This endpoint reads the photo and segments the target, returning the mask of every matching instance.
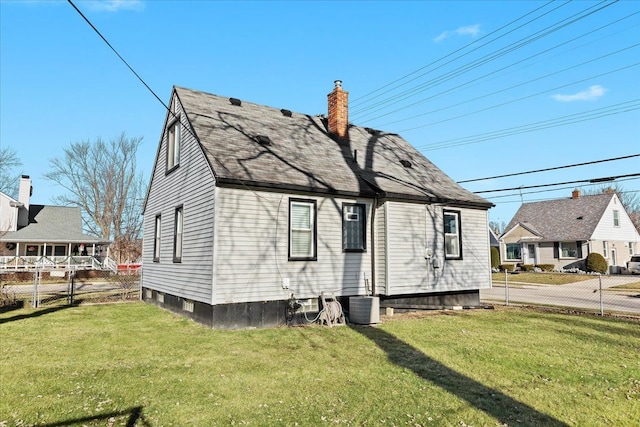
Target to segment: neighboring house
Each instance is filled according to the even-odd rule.
[[[490,228],[489,229],[489,237],[490,247],[495,247],[499,249],[500,245],[499,240],[494,231]]]
[[[640,235],[634,226],[615,192],[595,195],[581,196],[580,190],[574,190],[571,198],[523,204],[500,236],[502,264],[553,264],[556,269],[585,268],[585,259],[588,254],[594,252],[601,254],[607,261],[613,272],[617,272],[619,266],[624,266],[633,254],[640,252]]]
[[[22,175],[20,182],[18,201],[0,192],[0,269],[4,270],[32,268],[38,266],[63,268],[73,266],[85,268],[102,268],[102,262],[108,254],[109,241],[83,234],[80,208],[29,204],[32,190],[30,176]]]
[[[348,124],[347,94],[337,80],[335,89],[328,95],[329,116],[312,116],[178,87],[173,89],[144,208],[143,299],[186,315],[210,326],[229,328],[284,324],[289,297],[311,308],[321,293],[332,294],[346,305],[350,296],[378,295],[382,306],[412,306],[479,305],[479,289],[491,288],[488,222],[488,210],[493,204],[456,184],[400,136]]]

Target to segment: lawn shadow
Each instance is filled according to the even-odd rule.
[[[151,424],[146,419],[143,414],[143,406],[139,406],[120,411],[114,412],[79,418],[47,424],[42,424],[43,427],[57,427],[81,425],[91,422],[102,421],[109,422],[109,419],[129,415],[127,420],[126,427],[134,427],[138,425],[140,426],[151,427]]]
[[[353,329],[369,339],[387,354],[388,359],[396,365],[410,370],[423,379],[466,401],[477,409],[482,411],[506,425],[517,423],[524,425],[549,426],[567,426],[567,424],[526,404],[518,401],[498,390],[490,388],[456,371],[429,357],[419,350],[385,331],[375,327],[363,327],[350,325]]]
[[[67,305],[60,305],[62,306],[57,306],[39,310],[26,314],[20,314],[10,317],[0,318],[0,324],[2,324],[25,319],[38,317],[55,312],[72,307],[73,306]]]

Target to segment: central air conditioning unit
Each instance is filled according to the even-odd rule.
[[[349,319],[351,323],[366,325],[376,324],[380,322],[380,310],[379,297],[369,296],[357,296],[349,298]]]

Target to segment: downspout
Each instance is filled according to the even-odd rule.
[[[377,208],[377,192],[373,199],[370,230],[371,240],[371,296],[376,296],[376,278],[375,274],[376,270],[375,251],[375,215]]]

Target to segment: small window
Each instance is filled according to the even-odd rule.
[[[521,245],[518,243],[507,243],[506,246],[506,260],[521,260]]]
[[[183,208],[184,207],[180,206],[175,209],[174,224],[174,247],[173,262],[181,262],[183,245]]]
[[[460,213],[456,211],[444,211],[444,224],[445,246],[445,259],[462,259],[461,236],[460,217]]]
[[[193,313],[194,311],[194,301],[184,299],[182,302],[183,302],[183,310],[189,312]]]
[[[620,225],[619,215],[619,211],[617,210],[613,210],[613,223],[614,227],[619,227]]]
[[[316,250],[317,246],[316,233],[316,202],[311,200],[290,199],[289,206],[289,260],[316,260]]]
[[[171,170],[179,165],[180,161],[181,130],[180,121],[176,119],[173,124],[169,126],[168,132],[167,151],[167,171]]]
[[[578,258],[578,252],[577,243],[575,242],[560,242],[559,246],[560,252],[560,258]]]
[[[348,252],[362,252],[366,251],[366,227],[365,223],[366,219],[366,208],[364,204],[343,204],[342,210],[343,218],[342,222],[343,234],[343,251]]]
[[[634,242],[629,242],[629,255],[633,255],[635,253],[634,250]]]
[[[161,227],[161,216],[157,215],[155,218],[154,242],[153,261],[158,263],[160,259]]]
[[[607,241],[603,241],[603,257],[606,259],[608,256],[608,243]]]

